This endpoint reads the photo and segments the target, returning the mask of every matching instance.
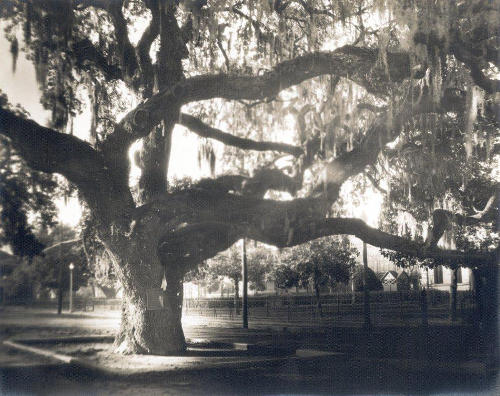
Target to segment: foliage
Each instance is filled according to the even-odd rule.
[[[391,262],[400,268],[410,268],[412,269],[416,267],[431,267],[435,266],[434,261],[429,259],[423,260],[417,258],[417,257],[397,251],[393,250],[384,249],[380,249],[381,254]],[[404,236],[411,239],[412,237],[411,233],[408,230]],[[418,236],[413,238],[423,243],[422,238]]]
[[[213,258],[209,260],[208,267],[209,274],[213,277],[226,277],[232,280],[236,285],[241,279],[242,275],[242,271],[241,256],[237,244],[235,244],[229,249],[224,252],[220,253]]]
[[[334,287],[338,283],[345,283],[349,282],[351,270],[356,262],[355,257],[359,254],[355,248],[351,247],[347,238],[339,239],[331,237],[326,237],[309,242],[290,249],[284,255],[281,259],[282,263],[292,270],[288,270],[280,269],[278,282],[283,286],[289,284],[294,285],[296,278],[298,285],[303,287],[312,286],[316,290],[324,286]],[[283,279],[282,276],[290,276],[290,279]]]
[[[380,280],[372,269],[367,268],[367,284],[368,290],[372,291],[383,290],[383,286]],[[364,291],[363,282],[363,277],[364,267],[359,265],[354,267],[353,272],[352,278],[354,283],[354,287],[355,291]]]
[[[404,272],[406,276],[401,273],[396,280],[396,286],[398,291],[418,290],[421,285],[421,274],[417,271],[411,271],[410,273]]]
[[[281,263],[274,267],[272,275],[275,281],[275,285],[277,288],[286,290],[290,288],[299,286],[299,273],[295,269],[285,263]]]
[[[57,185],[53,176],[32,170],[13,148],[8,140],[0,135],[0,246],[5,244],[10,246],[14,254],[18,256],[31,258],[39,254],[45,246],[35,236],[34,229],[52,227],[55,223],[55,207],[53,200]],[[6,97],[0,90],[0,106],[5,106],[9,108],[14,108],[7,101]],[[19,106],[13,109],[22,116],[26,116],[26,111]]]
[[[81,244],[75,244],[67,245],[63,244],[60,248],[57,247],[50,249],[42,255],[35,257],[32,262],[25,260],[15,267],[8,279],[6,293],[10,298],[29,299],[35,297],[34,292],[37,291],[43,293],[50,289],[57,289],[60,285],[63,291],[69,290],[69,264],[73,263],[75,267],[73,271],[73,286],[75,291],[81,286],[85,286],[91,275]],[[66,241],[76,239],[76,232],[67,226],[59,225],[52,229],[51,233],[45,233],[37,236],[44,246],[51,246],[56,245],[62,241]]]
[[[99,286],[104,289],[117,289],[119,286],[116,275],[115,270],[112,265],[112,261],[98,236],[97,227],[97,222],[95,218],[90,212],[86,206],[84,206],[82,215],[79,226],[81,230],[82,248],[89,270],[92,275],[93,281]],[[67,237],[71,240],[71,235]]]
[[[232,247],[209,260],[206,268],[201,270],[200,275],[206,278],[215,278],[226,277],[231,279],[236,288],[238,282],[242,281],[242,262],[240,249],[237,243],[232,246]],[[267,249],[259,245],[252,248],[248,248],[247,255],[247,261],[249,288],[256,291],[261,291],[265,290],[265,283],[270,274],[274,259],[274,255]]]
[[[30,301],[34,296],[34,287],[33,278],[34,278],[31,267],[29,267],[24,261],[14,268],[14,270],[7,280],[5,290],[5,295],[8,299],[12,299],[16,300],[26,302]]]
[[[71,227],[60,225],[51,230],[53,231],[39,237],[49,246],[57,246],[47,251],[42,257],[36,257],[31,267],[32,280],[40,285],[41,288],[48,288],[53,289],[59,287],[59,281],[63,290],[69,290],[69,264],[73,262],[74,266],[73,274],[74,288],[75,292],[80,285],[85,286],[88,280],[91,276],[91,272],[81,243],[77,242],[69,245],[62,244],[59,248],[57,244],[65,241],[77,239],[77,234]]]
[[[275,259],[274,255],[264,248],[255,248],[247,257],[249,288],[256,291],[264,291],[266,288],[266,282],[270,275]]]

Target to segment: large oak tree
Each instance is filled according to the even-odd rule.
[[[476,213],[470,205],[457,214],[445,209],[429,190],[429,218],[435,218],[427,241],[421,242],[372,228],[358,218],[335,217],[331,206],[338,203],[342,185],[351,177],[364,173],[377,184],[382,173],[407,171],[400,163],[386,160],[406,154],[408,149],[432,153],[440,164],[439,147],[455,144],[454,153],[465,164],[483,164],[490,172],[495,163],[498,122],[497,103],[499,84],[494,75],[498,70],[499,9],[497,1],[439,2],[430,1],[252,0],[247,2],[143,0],[64,0],[30,1],[2,0],[0,13],[6,22],[14,61],[23,49],[35,65],[45,107],[52,111],[52,121],[47,127],[25,118],[3,103],[0,108],[0,132],[31,169],[63,175],[78,190],[92,217],[96,238],[106,251],[124,288],[123,322],[115,344],[124,352],[170,354],[186,348],[181,321],[183,275],[243,236],[280,247],[292,246],[327,235],[350,234],[376,246],[436,260],[459,260],[469,266],[496,262],[496,251],[443,249],[436,245],[448,225],[455,220],[465,224],[491,223],[498,201],[490,187],[491,199]],[[213,177],[182,189],[168,192],[169,161],[175,125],[181,125],[206,140],[201,151],[216,170],[218,152],[208,142],[215,140],[229,148],[224,157],[243,160],[238,167],[233,160],[223,161],[223,172],[214,172]],[[92,113],[91,128],[87,141],[72,135],[72,118],[88,107]],[[142,174],[136,185],[130,179],[129,148],[140,139],[142,144],[134,159]],[[148,302],[166,279],[162,310],[148,310]],[[424,170],[433,184],[440,185],[439,176],[431,166]],[[463,184],[465,189],[474,174],[463,169]],[[409,178],[409,190],[425,178]],[[292,199],[280,200],[286,191]],[[23,30],[24,39],[15,35]],[[477,150],[488,143],[488,150]]]

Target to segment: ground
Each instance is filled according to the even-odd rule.
[[[308,329],[258,328],[246,330],[218,321],[206,326],[196,323],[185,323],[186,337],[193,339],[208,339],[229,342],[268,342],[279,338],[280,342],[297,343],[304,347],[328,350],[344,350],[346,358],[329,358],[307,362],[287,361],[271,365],[259,365],[248,368],[232,368],[204,371],[202,375],[194,372],[182,373],[174,371],[153,376],[113,379],[88,374],[70,367],[43,365],[49,363],[33,356],[0,347],[1,394],[160,394],[164,395],[203,394],[420,394],[450,393],[459,394],[498,394],[495,379],[485,371],[480,359],[472,356],[457,361],[437,358],[430,359],[383,356],[376,349],[366,354],[345,342],[336,342],[340,333],[356,333],[357,329]],[[59,317],[51,312],[21,308],[14,310],[5,308],[0,314],[0,338],[20,337],[81,335],[96,334],[113,335],[119,324],[118,313],[66,314]]]

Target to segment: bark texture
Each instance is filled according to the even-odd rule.
[[[182,313],[182,278],[184,273],[179,271],[175,265],[160,262],[153,246],[157,244],[156,240],[147,235],[137,233],[131,238],[121,238],[107,246],[109,256],[113,258],[114,265],[124,289],[121,325],[115,343],[118,352],[125,353],[133,353],[166,355],[178,353],[184,351],[186,346],[181,323]]]

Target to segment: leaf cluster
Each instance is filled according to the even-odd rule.
[[[327,286],[333,287],[336,283],[348,283],[352,269],[356,263],[355,257],[360,253],[356,249],[350,246],[347,238],[340,239],[328,237],[314,240],[290,249],[281,257],[281,264],[275,273],[278,287],[295,286],[306,287],[310,285],[316,288]]]

